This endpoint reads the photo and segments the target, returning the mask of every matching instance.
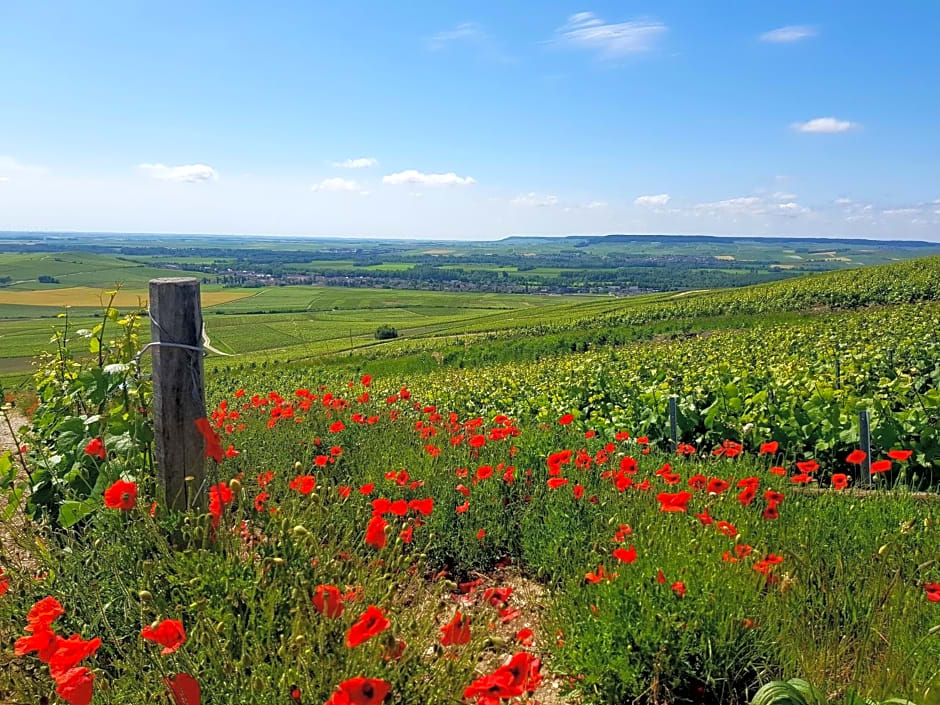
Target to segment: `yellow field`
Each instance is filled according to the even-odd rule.
[[[91,287],[67,287],[45,290],[20,290],[0,289],[0,304],[10,304],[44,306],[63,308],[67,306],[79,306],[92,307],[106,304],[108,297],[102,289]],[[115,306],[127,308],[146,304],[149,292],[145,289],[122,289],[115,298]],[[202,306],[206,307],[244,298],[247,294],[242,291],[202,291]]]

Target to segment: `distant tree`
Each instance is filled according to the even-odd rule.
[[[397,329],[388,325],[380,325],[375,332],[375,338],[378,340],[384,340],[397,338],[399,335]]]
[[[40,275],[37,280],[41,283],[48,283],[55,284],[60,283],[58,279],[50,275]]]

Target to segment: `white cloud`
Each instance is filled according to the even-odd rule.
[[[804,133],[818,133],[822,134],[833,133],[840,133],[859,128],[859,124],[844,120],[840,120],[833,117],[820,117],[801,123],[792,123],[791,128]]]
[[[888,216],[906,216],[918,214],[922,211],[918,208],[895,208],[891,209],[882,209],[881,214]]]
[[[841,197],[834,200],[835,205],[845,206],[852,205],[854,202],[852,198]]]
[[[0,172],[7,174],[41,174],[45,172],[45,168],[33,165],[28,165],[24,164],[10,156],[6,155],[0,155]],[[8,181],[11,180],[7,177],[3,177]]]
[[[472,22],[460,23],[453,29],[439,32],[428,40],[428,49],[435,51],[445,48],[448,43],[456,41],[478,41],[486,36],[482,29],[477,23]]]
[[[791,43],[815,36],[818,34],[816,27],[805,25],[788,25],[764,33],[759,36],[762,41],[774,43]]]
[[[431,51],[441,51],[451,44],[462,43],[472,46],[485,58],[495,61],[506,63],[512,63],[515,59],[504,52],[480,24],[473,22],[467,22],[456,25],[453,29],[442,31],[427,40],[427,48]]]
[[[798,200],[798,196],[794,194],[785,192],[775,192],[771,195],[775,200],[782,201],[794,201]]]
[[[722,216],[729,216],[733,217],[742,216],[756,217],[763,216],[786,216],[793,217],[809,213],[809,209],[802,206],[795,201],[777,202],[772,198],[768,199],[758,196],[748,196],[698,204],[694,208],[695,215]]]
[[[333,166],[339,168],[348,168],[352,169],[367,168],[375,166],[378,164],[378,160],[370,157],[364,157],[362,158],[352,158],[337,162],[333,162]]]
[[[154,178],[160,180],[194,183],[218,179],[218,175],[215,169],[205,164],[194,164],[175,166],[167,166],[161,163],[151,164],[138,164],[138,168],[148,173]]]
[[[414,169],[411,169],[385,175],[382,180],[384,184],[394,185],[409,184],[436,185],[471,185],[476,183],[475,179],[469,176],[465,177],[460,177],[453,172],[445,173],[424,173]]]
[[[638,206],[649,207],[662,207],[667,205],[671,200],[671,195],[663,193],[665,194],[639,196],[634,200],[634,204]]]
[[[0,183],[8,182],[10,181],[9,177],[4,176],[0,176]]]
[[[668,30],[664,24],[650,20],[636,20],[617,23],[606,23],[591,12],[581,12],[570,16],[565,24],[556,30],[556,43],[565,44],[579,48],[598,50],[604,58],[614,58],[628,54],[645,52],[652,49],[657,38]]]
[[[356,181],[339,177],[327,178],[312,186],[311,190],[315,192],[332,192],[355,191],[360,190],[360,186]]]
[[[540,194],[533,192],[519,195],[510,201],[511,205],[527,207],[551,207],[557,205],[559,201],[557,195],[545,194]]]
[[[608,206],[608,203],[604,201],[592,201],[587,203],[585,207],[589,209],[593,209],[604,208]]]

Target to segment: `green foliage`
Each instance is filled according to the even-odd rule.
[[[385,340],[397,338],[399,334],[396,328],[388,325],[380,325],[375,332],[375,338],[378,340]]]
[[[132,476],[148,465],[152,432],[147,415],[149,400],[149,382],[141,379],[134,358],[139,346],[139,318],[136,312],[122,316],[115,307],[108,305],[102,318],[92,329],[73,330],[67,313],[62,316],[62,326],[54,332],[55,352],[42,355],[34,379],[38,402],[31,414],[27,462],[30,469],[30,488],[24,508],[33,519],[49,521],[65,527],[74,525],[99,506],[104,489],[122,475]],[[100,439],[107,451],[103,459],[84,451],[92,439]],[[3,486],[11,505],[20,503],[15,484],[9,479]],[[73,337],[83,340],[89,355],[79,358],[73,354],[71,342]],[[105,334],[116,327],[116,339],[106,340]]]

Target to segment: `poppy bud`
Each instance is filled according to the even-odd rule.
[[[492,647],[499,648],[503,647],[507,644],[507,640],[504,638],[496,636],[489,636],[486,641],[486,647]]]
[[[303,634],[299,634],[294,637],[294,641],[295,645],[300,646],[302,646],[305,642],[305,637]]]
[[[884,555],[887,551],[889,547],[889,544],[885,544],[880,547],[878,551],[878,555]]]
[[[300,471],[303,467],[302,463],[300,461],[296,461],[294,464],[294,468],[296,471]]]
[[[152,593],[146,590],[142,590],[138,592],[138,597],[141,602],[150,602],[154,599]]]
[[[233,494],[237,494],[242,490],[242,486],[241,481],[237,479],[232,479],[229,483],[229,488],[232,490]]]
[[[220,634],[225,631],[225,623],[221,621],[215,625],[215,629],[216,633]]]
[[[285,559],[281,557],[273,557],[270,561],[276,565],[282,565],[285,563]]]

